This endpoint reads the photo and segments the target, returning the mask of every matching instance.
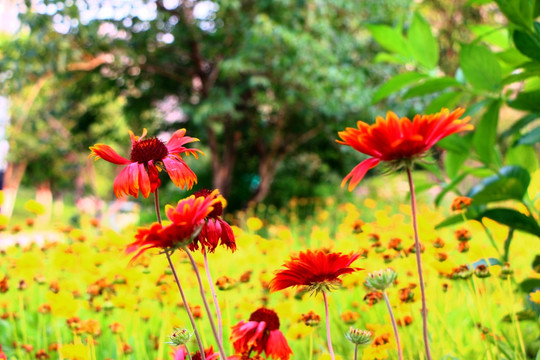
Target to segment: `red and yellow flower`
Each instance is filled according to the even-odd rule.
[[[219,191],[216,190],[206,197],[199,197],[191,196],[178,202],[176,206],[167,205],[165,209],[166,214],[171,223],[164,226],[158,223],[154,223],[148,228],[139,228],[135,237],[135,241],[129,245],[126,251],[129,254],[138,251],[134,258],[136,258],[145,251],[152,248],[159,248],[167,251],[189,245],[198,235],[204,224],[205,219],[214,210],[214,206],[219,202]]]
[[[249,358],[252,352],[259,354],[264,352],[267,357],[280,360],[288,360],[292,352],[283,333],[279,330],[280,324],[278,315],[272,310],[262,307],[251,314],[248,321],[243,321],[232,327],[231,339],[236,352]]]
[[[473,130],[473,125],[468,124],[469,118],[459,119],[466,110],[459,108],[450,113],[448,109],[443,109],[439,113],[428,115],[417,114],[412,121],[406,117],[400,118],[394,113],[389,111],[385,118],[377,117],[375,124],[370,125],[359,120],[357,124],[358,128],[347,128],[338,134],[341,140],[335,140],[339,143],[350,146],[356,150],[371,157],[361,162],[343,179],[342,187],[350,180],[349,191],[353,190],[363,178],[368,170],[378,165],[381,161],[390,162],[395,165],[400,166],[424,155],[436,143],[445,137],[459,132]]]
[[[316,251],[307,250],[306,252],[300,252],[298,256],[292,256],[290,260],[283,265],[285,269],[277,271],[269,286],[272,291],[278,291],[293,286],[306,286],[308,291],[325,291],[330,290],[342,284],[340,276],[354,272],[363,269],[350,267],[353,262],[359,258],[359,254],[355,253],[350,254],[334,253],[326,253],[320,250]]]
[[[187,144],[199,140],[185,135],[186,129],[177,130],[166,144],[155,137],[145,138],[148,130],[144,129],[140,137],[136,136],[130,131],[132,146],[129,159],[122,157],[108,145],[98,143],[90,148],[91,152],[90,157],[94,156],[96,160],[100,158],[117,165],[127,165],[115,179],[113,186],[116,197],[121,198],[126,194],[137,198],[140,190],[145,199],[161,185],[159,177],[159,170],[166,170],[174,184],[181,188],[191,189],[197,178],[195,174],[181,157],[182,154],[198,157],[200,150],[183,147]]]

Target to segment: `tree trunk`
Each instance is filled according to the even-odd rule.
[[[213,172],[212,177],[212,181],[214,189],[219,189],[220,193],[227,199],[231,189],[234,169],[236,158],[237,145],[241,139],[241,131],[233,131],[230,121],[226,120],[225,123],[225,142],[222,151],[220,151],[216,134],[212,128],[207,128],[212,159],[212,168]]]
[[[6,171],[4,175],[3,184],[4,188],[2,190],[4,194],[4,202],[1,206],[0,213],[10,218],[13,212],[14,207],[17,193],[27,165],[25,161],[21,163],[8,163]]]
[[[268,194],[269,194],[274,177],[281,161],[280,159],[273,158],[267,157],[261,158],[259,165],[259,172],[260,182],[251,199],[251,201],[258,203],[265,199]]]
[[[51,184],[49,180],[46,180],[36,186],[36,201],[43,205],[45,208],[45,213],[38,217],[40,223],[47,223],[51,220],[53,201],[53,197],[51,189]]]

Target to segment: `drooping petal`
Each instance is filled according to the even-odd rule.
[[[174,184],[182,189],[186,188],[191,189],[196,182],[197,184],[197,178],[195,174],[189,167],[182,159],[176,158],[167,157],[163,159],[166,170]]]
[[[267,356],[271,356],[274,359],[284,360],[288,360],[291,354],[292,356],[292,351],[288,344],[286,339],[283,334],[280,330],[274,330],[270,332],[270,333],[266,349],[265,351]]]
[[[140,189],[141,192],[144,198],[148,198],[148,197],[151,192],[151,186],[150,179],[147,172],[145,167],[144,164],[138,164],[138,181]]]
[[[96,160],[100,158],[104,160],[112,163],[118,165],[126,165],[131,163],[131,161],[121,156],[114,150],[110,146],[103,144],[95,144],[94,146],[90,147],[91,153],[88,157],[95,156]]]
[[[364,177],[368,170],[378,165],[380,160],[376,158],[368,158],[357,165],[343,180],[341,184],[342,188],[350,178],[350,182],[348,188],[349,191],[352,191]]]
[[[123,169],[115,179],[113,185],[113,189],[115,194],[118,198],[122,198],[126,195],[131,195],[137,198],[139,189],[138,182],[138,163],[132,163]]]

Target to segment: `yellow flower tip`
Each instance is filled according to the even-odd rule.
[[[388,111],[386,115],[386,121],[388,122],[392,121],[395,122],[399,122],[400,120],[396,113],[395,113],[392,111]]]

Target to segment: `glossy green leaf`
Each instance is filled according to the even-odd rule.
[[[499,117],[499,112],[501,103],[498,101],[493,101],[488,107],[475,129],[473,137],[473,145],[479,157],[484,164],[489,165],[493,163],[495,159],[494,156],[494,152],[497,136],[497,128]]]
[[[401,33],[400,29],[391,27],[387,25],[368,25],[367,28],[371,33],[376,42],[380,44],[385,50],[399,54],[405,57],[410,57],[409,45],[404,37]]]
[[[540,90],[536,90],[532,91],[524,92],[519,93],[517,97],[513,100],[507,102],[510,107],[520,110],[523,110],[531,112],[540,112]]]
[[[468,192],[467,196],[473,198],[474,204],[483,204],[491,202],[513,199],[516,200],[521,200],[525,194],[531,180],[530,175],[526,170],[518,166],[512,166],[514,165],[501,168],[498,174],[485,178]]]
[[[442,78],[429,79],[411,88],[404,94],[403,99],[407,99],[425,95],[441,91],[449,87],[460,87],[461,85],[456,79],[449,77],[440,77]]]
[[[540,127],[536,127],[536,128],[525,134],[516,142],[516,145],[533,145],[539,142],[540,142]]]
[[[463,95],[463,92],[459,92],[448,92],[441,94],[432,101],[426,108],[425,112],[429,114],[439,112],[443,108],[447,108],[451,109],[455,107],[461,99]]]
[[[530,58],[535,60],[540,61],[540,36],[527,33],[523,31],[516,30],[513,34],[513,38],[516,48],[523,54]]]
[[[540,288],[540,279],[534,278],[529,278],[527,279],[526,279],[520,283],[520,288],[523,292],[528,294],[529,293],[539,288]]]
[[[540,227],[534,218],[530,217],[519,212],[515,210],[506,208],[496,208],[487,210],[480,215],[480,219],[485,217],[512,228],[526,232],[540,237]]]
[[[405,86],[409,84],[424,78],[428,75],[426,75],[414,72],[408,72],[406,73],[398,74],[386,82],[378,88],[373,97],[372,103],[375,103],[385,98],[391,94],[397,92]]]
[[[462,154],[470,154],[470,136],[462,136],[458,134],[454,134],[440,140],[436,145],[444,149],[455,153]]]
[[[453,178],[458,174],[461,167],[470,155],[466,153],[447,152],[445,157],[444,164],[445,170],[448,177]]]
[[[461,50],[460,59],[460,66],[468,82],[476,88],[480,90],[495,91],[499,89],[502,78],[502,71],[496,57],[490,50],[483,46],[472,44],[470,45],[464,45]]]
[[[437,66],[439,58],[439,51],[437,42],[434,36],[433,36],[430,24],[417,12],[415,12],[411,25],[408,31],[408,41],[410,45],[410,50],[415,59],[422,65],[429,69],[433,69]]]

